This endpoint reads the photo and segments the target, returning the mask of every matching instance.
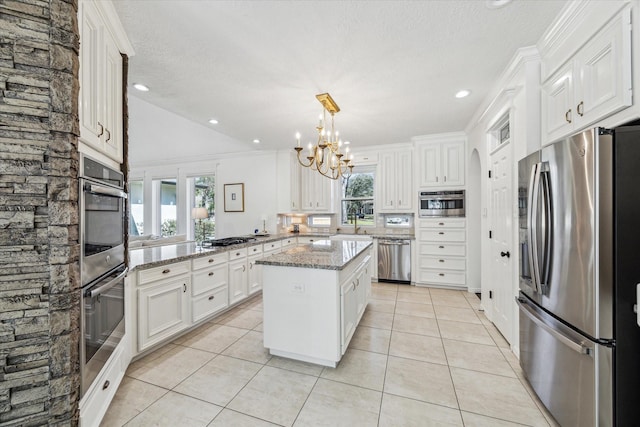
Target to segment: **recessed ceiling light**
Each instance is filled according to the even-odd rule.
[[[468,90],[459,90],[455,95],[456,98],[463,98],[469,96],[471,92]]]
[[[254,138],[253,143],[258,144],[260,143],[260,140],[259,139],[255,139]]]
[[[496,9],[501,8],[505,6],[510,3],[511,3],[512,0],[486,0],[485,4],[488,9]]]
[[[345,146],[346,145],[349,145],[350,143],[350,141],[344,141]]]
[[[217,124],[219,123],[218,120],[214,119],[210,119],[208,122],[211,124]]]
[[[148,87],[144,85],[139,83],[135,83],[134,85],[133,83],[133,87],[138,90],[141,91],[145,92],[149,91],[149,89]]]

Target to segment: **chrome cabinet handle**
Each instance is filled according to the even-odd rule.
[[[584,114],[584,103],[582,100],[577,106],[577,113],[582,117]]]
[[[185,293],[187,289],[186,284],[183,284],[183,293]]]
[[[111,138],[111,132],[107,129],[105,129],[108,135],[108,136],[105,141],[105,142],[109,142]]]
[[[100,128],[100,134],[99,132],[98,137],[101,137],[104,133],[104,126],[99,122],[97,123]]]
[[[565,114],[565,119],[568,123],[572,123],[571,117],[571,113],[572,111],[570,108]]]

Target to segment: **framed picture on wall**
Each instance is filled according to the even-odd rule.
[[[244,212],[244,183],[234,183],[232,184],[224,184],[224,212]]]

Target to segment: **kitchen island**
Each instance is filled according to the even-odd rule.
[[[302,245],[257,261],[263,268],[264,345],[271,354],[326,366],[335,367],[345,352],[366,307],[371,291],[371,257],[372,243],[368,241],[341,241],[321,240],[306,245]]]

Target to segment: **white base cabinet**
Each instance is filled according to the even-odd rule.
[[[416,284],[420,284],[453,288],[466,288],[466,221],[462,218],[439,218],[435,219],[418,219],[417,236],[417,271],[415,277]]]

